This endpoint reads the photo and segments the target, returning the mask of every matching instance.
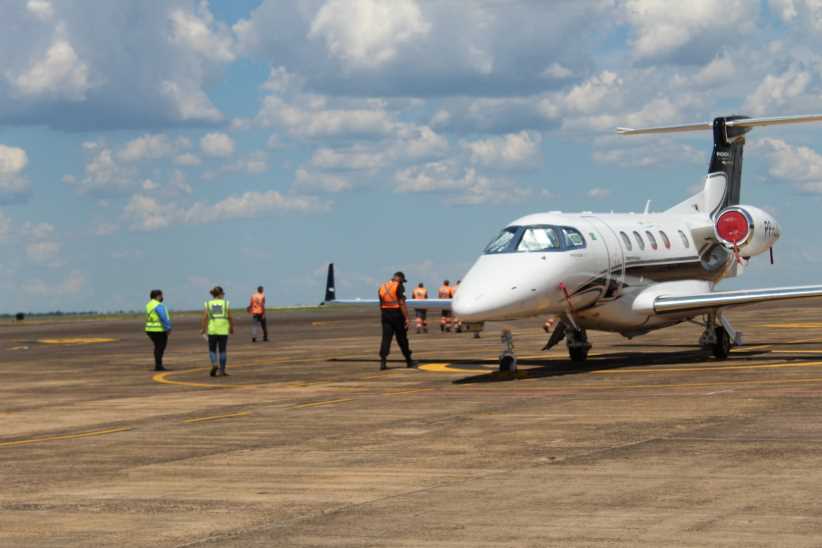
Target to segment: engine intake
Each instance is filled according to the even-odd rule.
[[[719,213],[714,226],[716,239],[728,249],[736,250],[740,256],[747,257],[755,256],[767,251],[774,245],[781,235],[781,228],[775,219],[768,213],[756,207],[744,205],[729,207]]]

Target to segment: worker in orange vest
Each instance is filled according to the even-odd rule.
[[[451,318],[452,314],[449,309],[443,309],[441,312],[440,326],[441,332],[451,331]],[[453,288],[450,285],[450,281],[446,279],[438,291],[438,298],[443,299],[452,299],[454,294]]]
[[[263,335],[263,341],[268,342],[267,322],[265,314],[265,296],[263,286],[259,286],[256,293],[251,296],[249,305],[246,310],[252,315],[252,342],[255,343],[257,339],[258,327],[261,327]]]
[[[407,337],[407,331],[409,323],[404,284],[406,280],[404,273],[398,271],[393,275],[392,279],[381,286],[378,291],[381,313],[382,337],[380,351],[380,370],[387,370],[387,360],[390,350],[391,340],[395,337],[405,359],[407,368],[415,368],[418,364],[413,360]]]
[[[428,333],[427,320],[427,309],[415,308],[416,333],[420,334],[421,332]],[[412,293],[414,299],[427,299],[429,298],[427,290],[421,281]]]

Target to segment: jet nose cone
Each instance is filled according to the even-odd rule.
[[[452,308],[455,315],[462,320],[471,321],[476,317],[481,315],[484,309],[483,304],[483,293],[482,288],[473,287],[463,282],[454,297],[452,304]]]

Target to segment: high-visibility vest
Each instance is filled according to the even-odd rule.
[[[439,289],[438,293],[438,297],[444,299],[449,299],[453,297],[453,289],[449,286],[442,285]]]
[[[427,299],[428,297],[428,293],[426,289],[424,288],[419,288],[419,287],[414,289],[413,293],[413,297],[416,299]]]
[[[255,293],[251,298],[250,307],[250,313],[254,315],[261,315],[265,313],[265,298],[264,294],[259,293]]]
[[[156,308],[162,303],[153,298],[146,305],[146,311],[145,332],[164,332],[165,330],[159,315],[156,311]],[[170,314],[167,310],[167,314],[170,320]]]
[[[229,315],[229,302],[224,299],[213,299],[206,302],[204,306],[208,316],[208,335],[229,335],[230,328]]]
[[[398,295],[399,283],[395,281],[391,280],[382,285],[379,290],[380,308],[383,309],[400,309],[400,303]]]

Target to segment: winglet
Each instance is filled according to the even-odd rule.
[[[322,304],[333,302],[336,298],[335,289],[334,264],[330,263],[328,267],[327,279],[325,292],[325,296],[324,300]]]

